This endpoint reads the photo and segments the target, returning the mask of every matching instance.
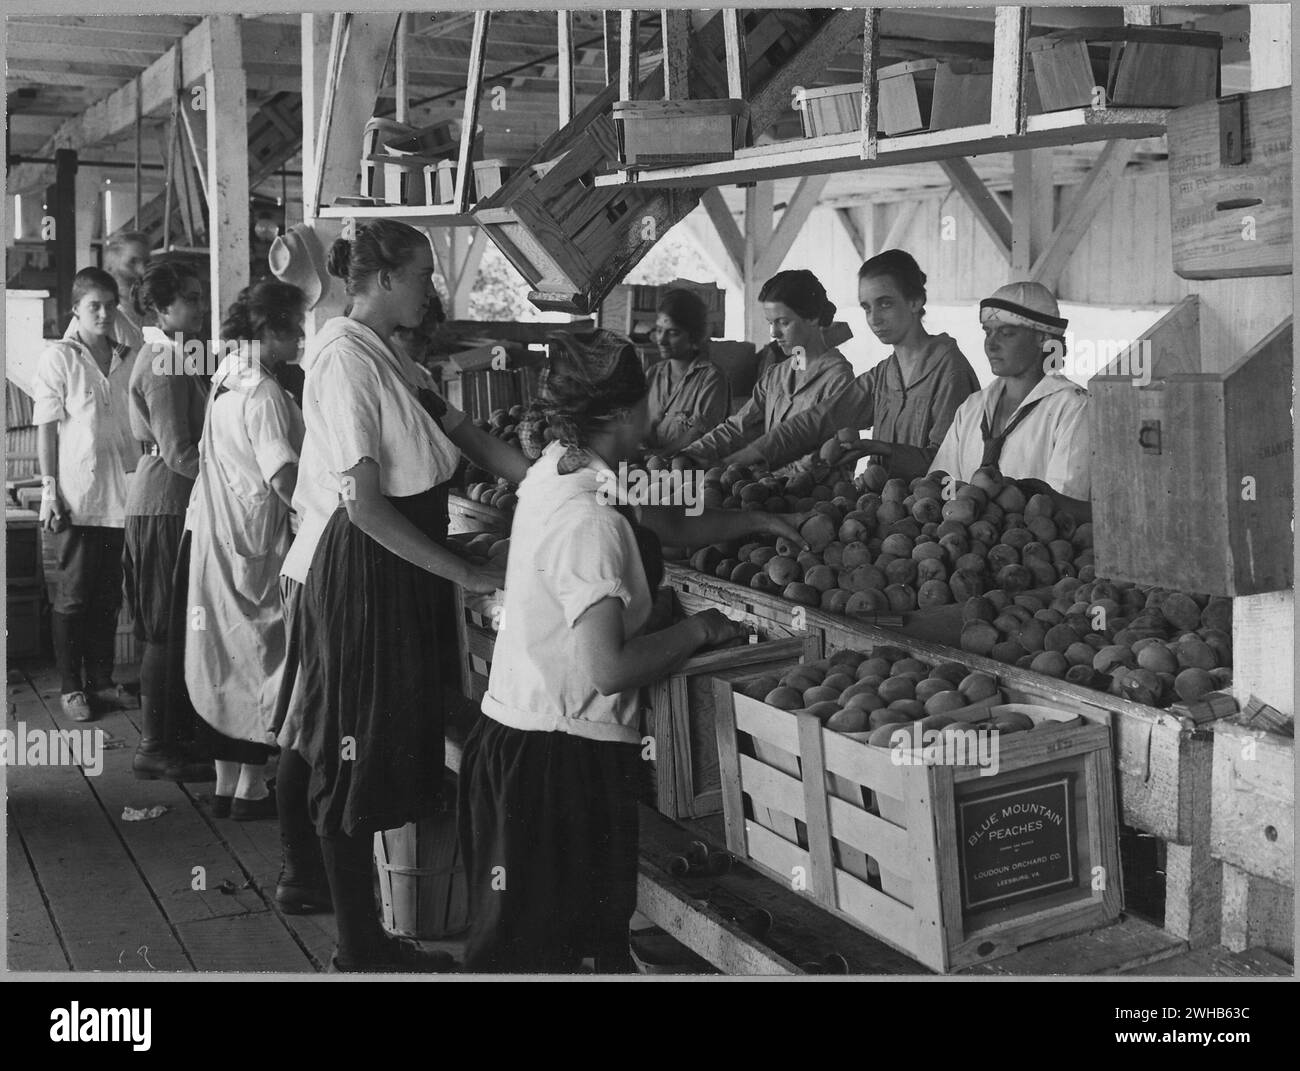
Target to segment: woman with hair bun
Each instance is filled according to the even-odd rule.
[[[647,375],[649,394],[649,425],[645,446],[653,452],[670,454],[678,451],[727,417],[730,407],[730,392],[725,375],[708,358],[708,313],[703,301],[696,293],[681,288],[667,291],[660,303],[653,335],[661,359],[651,367]]]
[[[423,956],[381,932],[373,898],[373,834],[438,813],[444,777],[444,693],[455,648],[452,583],[472,592],[493,592],[505,579],[500,565],[474,566],[447,546],[449,481],[461,456],[517,484],[529,464],[521,453],[479,430],[435,393],[428,373],[389,345],[395,329],[419,326],[432,300],[433,253],[426,235],[396,220],[358,222],[353,239],[334,242],[327,261],[330,273],[345,280],[352,311],[324,324],[305,357],[304,417],[306,427],[294,504],[302,522],[282,569],[292,622],[289,657],[275,725],[283,748],[280,796],[306,799],[321,848],[339,933],[332,971],[445,970],[450,958]]]
[[[681,452],[700,464],[714,464],[728,458],[787,420],[840,393],[853,381],[852,366],[840,351],[827,343],[823,331],[833,323],[836,309],[819,280],[807,269],[781,271],[766,282],[758,295],[774,341],[785,358],[761,374],[749,400],[741,410],[686,447]],[[807,459],[787,467],[792,470],[807,468]]]
[[[136,360],[130,381],[131,426],[144,451],[133,476],[128,499],[123,560],[125,594],[137,637],[145,643],[140,673],[142,730],[132,767],[137,778],[208,782],[216,776],[211,765],[186,754],[192,716],[178,689],[176,669],[184,661],[184,617],[176,619],[174,603],[186,511],[199,467],[199,446],[211,373],[201,362],[185,361],[185,342],[200,337],[204,324],[203,289],[196,269],[183,262],[151,263],[133,292],[133,303],[142,318],[144,345]],[[189,574],[181,571],[179,582],[183,594]]]
[[[926,276],[911,255],[894,248],[865,261],[859,272],[859,302],[876,339],[893,349],[889,356],[860,376],[844,390],[775,427],[728,460],[748,465],[761,459],[774,467],[815,449],[842,430],[871,430],[872,436],[854,443],[848,458],[878,455],[892,476],[910,479],[927,472],[962,402],[980,387],[974,372],[953,338],[946,334],[931,335],[923,325]]]
[[[275,368],[296,357],[302,339],[306,297],[297,287],[270,279],[241,291],[222,323],[222,338],[227,354],[215,374],[199,449],[200,462],[182,557],[189,556],[187,607],[191,616],[201,610],[203,627],[186,632],[184,670],[188,693],[204,727],[200,745],[217,760],[213,814],[241,820],[275,817],[275,798],[267,791],[264,766],[276,749],[271,731],[286,652],[285,626],[278,584],[279,571],[290,542],[289,517],[303,435],[302,412],[275,379]]]
[[[588,337],[557,333],[536,399],[519,425],[526,454],[538,457],[522,483],[512,527],[505,600],[482,717],[465,743],[459,779],[459,817],[472,921],[465,954],[465,970],[481,972],[569,972],[594,955],[598,972],[627,969],[628,925],[636,903],[638,781],[642,767],[638,689],[671,673],[701,647],[722,644],[742,634],[742,628],[714,609],[650,634],[643,633],[652,602],[635,528],[639,524],[670,545],[701,545],[763,532],[796,540],[799,517],[713,509],[688,517],[679,506],[628,506],[616,475],[639,452],[648,424],[645,377],[632,344],[605,330]]]

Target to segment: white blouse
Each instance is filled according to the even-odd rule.
[[[355,320],[341,316],[326,323],[303,361],[306,372],[303,400],[305,433],[293,508],[299,517],[299,530],[280,573],[303,584],[322,533],[345,493],[341,475],[366,458],[379,464],[381,492],[386,496],[403,497],[417,494],[449,479],[461,458],[458,449],[419,402],[417,389],[433,389],[430,377],[415,363],[397,356],[373,330]],[[448,405],[442,425],[451,432],[466,418],[462,412]]]

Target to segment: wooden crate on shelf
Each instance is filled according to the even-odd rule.
[[[1171,112],[1167,121],[1168,165],[1173,265],[1177,275],[1191,279],[1291,274],[1293,267],[1293,213],[1292,200],[1291,87],[1230,96]]]
[[[928,129],[932,131],[978,125],[988,123],[991,116],[993,65],[991,61],[971,60],[940,61],[936,69],[933,85],[932,109]],[[1027,110],[1029,114],[1035,114],[1037,101],[1031,98]]]
[[[783,658],[797,659],[807,648],[807,640],[796,639],[753,644],[694,656],[675,673],[646,689],[646,732],[654,740],[656,809],[671,818],[701,817],[722,812],[722,794],[717,748],[713,684],[715,678],[729,679],[750,672],[756,664],[768,664]]]
[[[933,59],[922,59],[888,66],[878,71],[878,128],[881,135],[893,136],[929,130],[931,118],[936,72],[938,61]]]
[[[1094,929],[1116,920],[1123,905],[1109,731],[1101,724],[999,736],[995,765],[926,764],[919,756],[867,745],[864,734],[836,734],[808,713],[780,710],[740,692],[747,678],[714,683],[728,848],[784,883],[793,881],[821,905],[940,972],[985,962],[1047,937]],[[760,817],[767,808],[795,818],[803,827],[794,835],[765,826]],[[1035,720],[1068,721],[1069,711],[1017,706]],[[864,857],[877,862],[882,880],[879,888],[856,862]],[[794,764],[765,762],[765,747],[795,758]]]
[[[1095,564],[1098,574],[1148,585],[1225,596],[1249,595],[1291,588],[1293,580],[1291,515],[1293,436],[1290,402],[1292,387],[1292,321],[1289,317],[1225,373],[1201,371],[1199,304],[1194,294],[1185,299],[1088,384],[1093,397],[1088,412],[1093,450],[1093,486],[1105,490],[1093,502]],[[1146,362],[1150,383],[1135,382],[1139,354]]]
[[[621,136],[622,158],[625,164],[653,167],[732,159],[737,148],[742,147],[747,130],[748,107],[744,101],[723,98],[708,100],[644,100],[618,101],[613,104],[613,118]]]
[[[1220,721],[1213,725],[1214,743],[1210,841],[1210,854],[1223,863],[1222,944],[1235,951],[1258,946],[1291,959],[1294,954],[1294,739],[1277,734],[1248,728],[1231,721]]]
[[[861,116],[863,83],[859,82],[805,90],[796,101],[802,124],[804,137],[808,138],[849,132],[861,129]]]
[[[1042,106],[1045,112],[1101,106],[1122,107],[1179,107],[1218,97],[1222,38],[1218,33],[1159,27],[1125,26],[1061,30],[1028,40],[1027,51]],[[1099,100],[1098,90],[1104,91],[1104,98]]]

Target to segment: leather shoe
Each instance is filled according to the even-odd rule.
[[[95,704],[105,711],[126,710],[140,709],[139,697],[123,685],[110,683],[101,687],[92,687],[88,689]]]
[[[177,782],[207,782],[216,780],[215,767],[209,763],[189,762],[174,753],[164,750],[147,750],[139,747],[134,756],[132,765],[135,778],[145,780],[169,780]]]
[[[236,821],[247,821],[277,817],[278,813],[275,794],[270,794],[258,800],[251,800],[234,797],[229,815]]]

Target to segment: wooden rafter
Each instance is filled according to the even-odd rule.
[[[1076,195],[1069,212],[1052,235],[1045,249],[1032,266],[1030,278],[1054,289],[1069,259],[1097,213],[1108,198],[1132,155],[1135,147],[1133,141],[1112,141],[1105,146],[1091,171]]]
[[[727,74],[728,96],[735,99],[749,100],[748,62],[744,31],[740,10],[735,8],[724,8],[721,14],[723,25]]]
[[[825,175],[807,176],[800,180],[770,238],[761,251],[756,266],[757,275],[765,277],[776,273],[818,202],[829,178]]]
[[[973,212],[976,220],[988,234],[1004,257],[1011,259],[1012,221],[999,199],[988,188],[975,172],[969,161],[964,156],[939,161],[954,189],[961,195]]]
[[[745,239],[735,221],[719,189],[709,187],[702,196],[701,201],[723,250],[735,271],[736,277],[743,277],[745,265]]]
[[[867,256],[867,250],[865,237],[852,208],[846,207],[838,207],[833,210],[836,217],[848,237],[859,260],[865,260]],[[871,210],[869,205],[867,211]]]

